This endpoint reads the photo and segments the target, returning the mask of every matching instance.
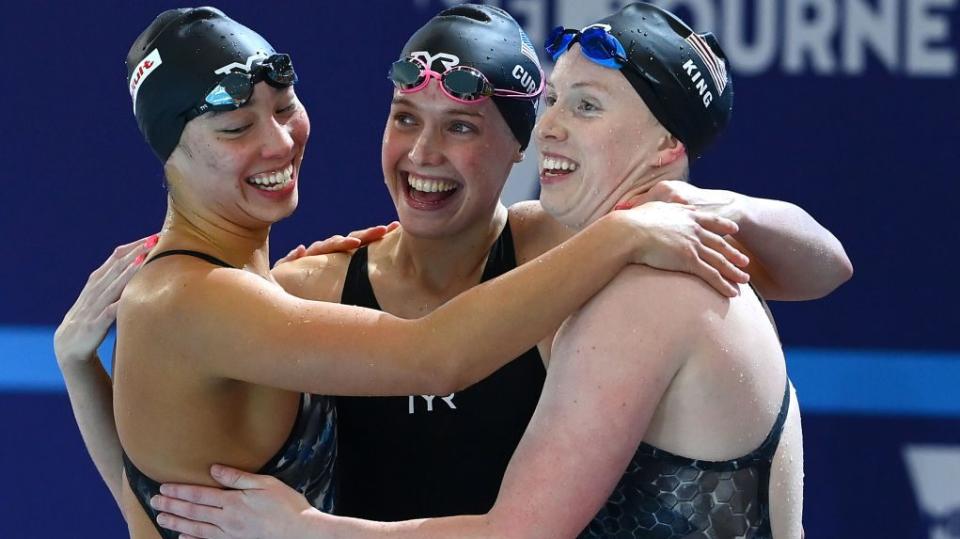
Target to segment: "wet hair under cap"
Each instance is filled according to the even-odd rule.
[[[145,29],[130,48],[126,60],[128,85],[138,125],[147,142],[161,161],[165,162],[176,147],[187,121],[185,114],[202,101],[205,95],[217,85],[225,72],[234,70],[247,71],[276,52],[268,42],[254,31],[228,17],[220,10],[210,7],[173,9],[163,12]]]
[[[725,128],[732,115],[733,89],[725,55],[715,37],[709,33],[699,35],[672,13],[648,3],[639,2],[630,4],[613,14],[598,21],[593,25],[609,25],[609,30],[622,44],[630,60],[644,71],[642,76],[626,65],[620,70],[663,126],[686,146],[692,157],[699,156]]]
[[[415,56],[423,60],[429,59],[431,69],[442,73],[454,65],[465,65],[477,69],[484,74],[495,88],[529,93],[540,86],[542,73],[535,49],[517,21],[505,11],[496,7],[474,4],[464,4],[443,10],[424,25],[409,39],[403,48],[401,58]],[[520,99],[494,96],[493,101],[523,150],[527,147],[535,123],[538,98]]]

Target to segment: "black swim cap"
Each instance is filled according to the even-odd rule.
[[[528,93],[535,91],[541,84],[542,72],[536,52],[529,39],[515,19],[502,9],[485,5],[466,4],[443,10],[423,26],[408,40],[401,53],[401,58],[416,57],[422,60],[433,70],[441,73],[456,65],[470,66],[481,71],[495,88]],[[536,119],[538,98],[523,99],[492,96],[493,101],[523,150],[527,147]]]
[[[612,15],[600,20],[596,24],[609,26],[609,32],[620,40],[629,58],[647,74],[642,76],[626,65],[620,70],[642,98],[653,114],[668,131],[684,143],[692,157],[699,156],[727,125],[732,114],[733,98],[732,80],[727,69],[726,57],[715,37],[709,33],[699,35],[673,14],[652,4],[637,2],[628,5]]]
[[[170,9],[159,15],[136,40],[129,50],[126,61],[128,84],[138,125],[147,142],[162,162],[166,161],[177,145],[187,120],[185,114],[203,100],[205,95],[215,87],[225,74],[235,70],[248,71],[275,52],[272,46],[257,33],[229,18],[220,10],[210,7]]]

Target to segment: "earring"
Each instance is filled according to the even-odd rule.
[[[519,152],[518,157],[515,162],[518,162],[516,163],[522,162],[525,158],[525,152],[521,152],[523,151]]]
[[[658,164],[657,168],[661,168],[662,166],[662,157],[661,155],[658,159]]]

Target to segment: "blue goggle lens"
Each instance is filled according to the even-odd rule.
[[[550,55],[551,59],[555,61],[576,42],[580,42],[583,54],[596,63],[608,68],[619,69],[626,58],[626,52],[618,39],[600,27],[591,27],[582,32],[558,26],[552,30],[545,45],[546,52]]]
[[[626,53],[623,47],[615,37],[599,27],[594,27],[588,29],[580,35],[580,41],[582,50],[587,57],[597,63],[606,67],[617,69],[621,67],[622,63],[621,59],[625,59]]]
[[[298,82],[298,78],[293,68],[289,55],[283,54],[275,54],[266,59],[250,73],[240,72],[233,72],[226,75],[220,81],[205,97],[203,103],[186,113],[188,120],[209,111],[225,111],[234,110],[246,104],[252,95],[255,84],[261,80],[265,81],[272,86],[279,88],[290,86]]]

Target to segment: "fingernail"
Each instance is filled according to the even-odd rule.
[[[167,525],[168,523],[168,517],[164,514],[159,514],[157,518],[157,523],[163,526]]]
[[[145,247],[149,249],[153,247],[158,243],[159,239],[159,234],[156,234],[147,239],[145,243]]]
[[[158,500],[159,496],[152,496],[149,502],[151,507],[156,508],[154,509],[158,508]]]
[[[222,476],[223,472],[223,470],[221,466],[217,465],[212,465],[211,468],[211,475],[218,478]]]
[[[622,210],[629,209],[630,207],[631,206],[627,203],[619,203],[614,206],[615,211],[616,210]]]
[[[136,258],[133,264],[136,266],[141,265],[145,259],[146,255],[145,254],[141,254],[136,257]]]

